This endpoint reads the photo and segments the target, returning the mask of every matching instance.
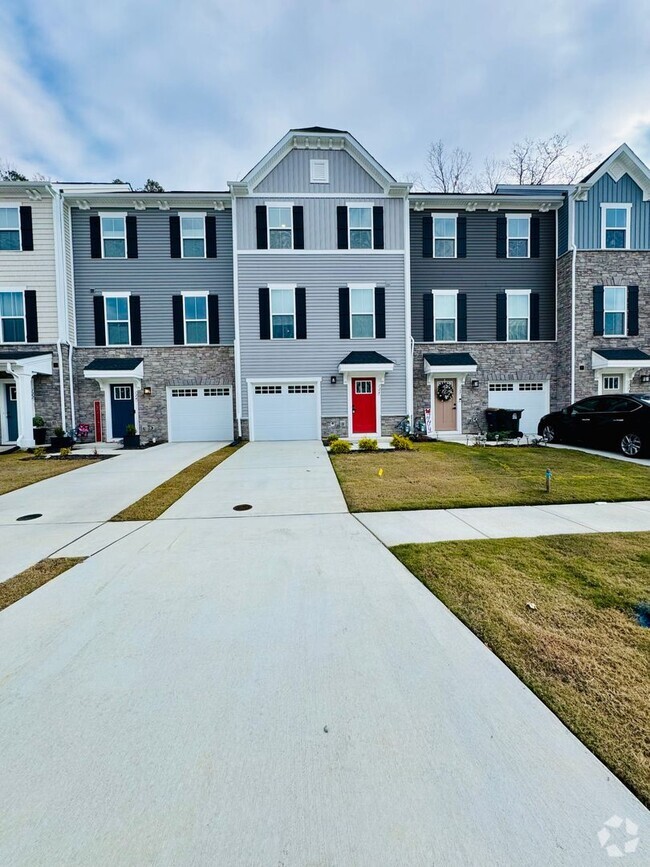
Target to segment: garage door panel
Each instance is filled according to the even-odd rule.
[[[182,387],[168,388],[169,440],[173,442],[202,441],[230,441],[233,437],[233,416],[232,389],[228,386],[202,386]]]
[[[320,439],[319,397],[317,385],[312,383],[270,383],[252,385],[250,390],[251,414],[251,438],[258,441],[304,440]]]
[[[520,382],[514,381],[490,383],[488,405],[493,408],[514,409],[523,410],[519,428],[525,434],[536,434],[539,420],[544,415],[549,412],[549,381],[538,381]]]

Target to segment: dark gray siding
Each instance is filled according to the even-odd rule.
[[[186,290],[215,292],[219,294],[220,338],[221,344],[232,344],[234,338],[232,236],[231,211],[215,212],[206,207],[205,212],[215,214],[217,229],[217,259],[171,259],[170,251],[169,216],[178,212],[154,210],[126,211],[137,218],[138,242],[138,259],[92,259],[90,255],[89,217],[99,211],[84,211],[72,208],[72,221],[77,339],[80,346],[94,346],[93,292],[129,291],[141,297],[142,345],[173,345],[172,296]]]
[[[529,289],[540,294],[540,340],[555,339],[555,212],[534,214],[540,218],[540,258],[531,259],[497,259],[496,254],[496,221],[499,214],[486,211],[458,212],[467,218],[467,258],[439,259],[424,258],[422,254],[422,229],[424,212],[411,212],[411,264],[412,332],[415,342],[423,342],[423,293],[435,289],[456,289],[467,294],[467,314],[468,342],[490,342],[496,340],[496,293],[508,289]]]
[[[320,195],[325,193],[366,194],[383,194],[382,188],[347,152],[340,150],[294,149],[256,186],[255,193],[313,193]],[[326,159],[329,163],[329,184],[314,184],[310,182],[310,159]]]
[[[588,192],[587,200],[583,202],[579,201],[575,202],[576,244],[579,249],[601,249],[601,203],[632,203],[630,248],[634,250],[650,250],[650,201],[644,202],[641,189],[626,173],[616,183],[609,174],[605,174]]]

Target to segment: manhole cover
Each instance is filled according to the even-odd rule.
[[[246,511],[252,509],[252,505],[248,504],[239,504],[233,507],[234,512],[235,511]]]
[[[34,514],[29,514],[21,516],[16,519],[18,521],[28,521],[36,519],[42,517],[42,513],[32,513]]]

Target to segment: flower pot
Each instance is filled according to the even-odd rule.
[[[47,427],[33,427],[33,436],[35,443],[35,445],[40,446],[45,444],[47,439]]]
[[[136,434],[131,435],[124,435],[123,440],[123,444],[125,449],[140,449],[140,435]]]
[[[63,448],[72,448],[74,442],[71,437],[64,436],[62,437],[51,437],[50,441],[51,451],[59,451]]]

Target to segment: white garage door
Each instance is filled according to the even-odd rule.
[[[195,387],[169,387],[168,395],[169,442],[203,441],[231,441],[233,437],[233,417],[232,390],[229,386],[210,387],[205,385]]]
[[[492,408],[519,409],[523,410],[519,429],[525,434],[536,434],[538,422],[542,416],[549,412],[549,381],[544,381],[529,382],[495,382],[489,384],[489,406]]]
[[[250,438],[257,441],[306,440],[320,439],[320,412],[318,388],[316,384],[293,383],[252,384],[249,388],[249,419],[251,427]]]

